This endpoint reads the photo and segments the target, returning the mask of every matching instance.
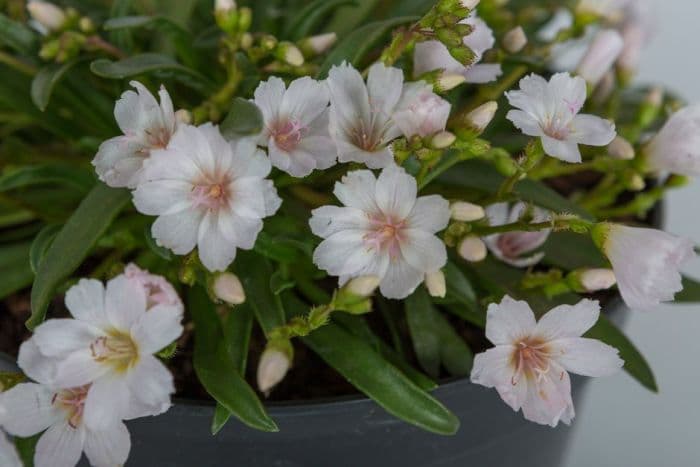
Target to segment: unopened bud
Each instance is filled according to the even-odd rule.
[[[180,109],[175,112],[175,117],[177,122],[183,124],[190,124],[192,121],[192,117],[191,112],[185,109]]]
[[[216,298],[232,305],[236,305],[244,303],[246,299],[245,292],[239,278],[234,274],[229,272],[225,272],[217,275],[213,283],[213,292]]]
[[[646,183],[643,177],[639,173],[635,173],[630,175],[626,182],[626,188],[634,192],[639,192],[645,189]]]
[[[484,242],[478,236],[466,236],[460,243],[458,247],[458,254],[467,261],[472,262],[478,262],[484,260],[487,255],[487,248]]]
[[[239,32],[247,32],[250,28],[252,24],[252,12],[251,8],[247,7],[243,7],[239,9],[238,28]]]
[[[443,149],[447,148],[453,144],[457,137],[452,133],[448,131],[441,131],[432,136],[430,142],[430,146],[435,149]]]
[[[495,114],[498,109],[498,105],[496,101],[489,101],[474,109],[466,115],[465,121],[470,128],[480,134],[484,131],[494,118]]]
[[[574,290],[581,293],[588,293],[603,290],[607,290],[616,284],[616,278],[614,273],[611,269],[601,268],[594,268],[592,269],[585,269],[573,271],[569,274],[568,280]]]
[[[436,81],[436,92],[445,92],[450,90],[466,82],[466,78],[461,74],[443,72],[440,76]]]
[[[425,274],[425,283],[429,293],[433,297],[444,298],[446,294],[446,282],[444,273],[440,270],[439,270]]]
[[[623,160],[630,160],[634,159],[635,155],[635,151],[633,146],[628,140],[623,137],[618,135],[608,146],[608,154],[612,157],[616,159]]]
[[[229,33],[233,33],[237,30],[239,19],[236,2],[233,0],[216,0],[214,14],[217,25],[224,31]]]
[[[95,26],[92,20],[88,17],[82,17],[79,21],[79,27],[80,31],[86,34],[90,34],[95,32]]]
[[[39,0],[32,0],[27,4],[27,8],[32,18],[49,31],[55,31],[61,28],[65,23],[67,18],[65,12],[60,8],[52,3]]]
[[[291,365],[290,357],[284,352],[276,348],[268,348],[262,353],[257,370],[257,384],[260,391],[266,394],[281,381],[283,380]]]
[[[612,67],[622,51],[624,45],[624,41],[620,33],[615,30],[609,29],[597,33],[586,54],[577,67],[577,73],[586,80],[586,82],[592,86],[596,86],[602,78]]]
[[[215,11],[218,12],[225,12],[227,13],[236,8],[236,2],[233,0],[216,0],[215,3]]]
[[[485,212],[482,206],[463,201],[458,201],[451,204],[450,209],[452,219],[461,222],[471,222],[485,218]]]
[[[316,56],[324,53],[332,47],[337,40],[337,35],[335,32],[331,32],[306,38],[299,42],[299,45],[303,53],[308,56]]]
[[[504,36],[503,41],[503,45],[506,51],[512,54],[520,52],[526,45],[528,41],[525,33],[522,27],[519,26],[512,29]]]
[[[300,50],[297,46],[290,42],[283,41],[278,44],[274,52],[274,54],[278,59],[283,61],[292,66],[298,67],[304,64],[304,58]]]
[[[664,94],[664,90],[660,87],[656,86],[651,88],[645,97],[645,104],[655,107],[659,108],[663,104]]]
[[[353,294],[362,297],[367,297],[371,296],[379,285],[381,280],[378,276],[370,275],[363,275],[350,280],[346,286],[347,290]]]

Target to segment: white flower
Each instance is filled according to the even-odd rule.
[[[82,279],[66,293],[65,303],[74,319],[50,319],[36,328],[33,336],[20,347],[18,363],[27,376],[52,388],[76,388],[91,384],[84,397],[85,409],[83,415],[87,425],[93,428],[104,427],[116,420],[127,419],[163,413],[170,407],[170,395],[174,392],[173,379],[166,367],[153,355],[178,338],[182,332],[182,306],[160,304],[148,309],[146,290],[136,281],[120,275],[109,281],[105,289],[101,281]]]
[[[23,467],[22,463],[13,443],[9,440],[0,428],[0,466],[7,467]],[[0,422],[3,418],[3,416],[6,412],[4,408],[0,405]]]
[[[265,125],[258,142],[262,146],[268,147],[268,151],[272,165],[296,177],[303,177],[310,174],[315,169],[326,169],[335,164],[337,151],[328,132],[328,110],[329,98],[327,86],[306,76],[292,81],[287,90],[283,79],[272,77],[261,83],[255,91],[255,103],[260,109],[263,115]]]
[[[586,99],[586,83],[581,77],[572,77],[567,73],[557,73],[548,82],[540,76],[532,74],[520,80],[520,90],[506,93],[509,103],[518,109],[509,111],[507,117],[520,130],[527,135],[541,138],[545,153],[553,157],[569,162],[581,162],[581,155],[577,144],[604,146],[610,143],[616,135],[614,123],[596,116],[579,113]]]
[[[65,23],[67,18],[63,10],[52,3],[39,0],[31,0],[27,5],[27,9],[31,16],[38,24],[42,26],[48,31],[55,31],[61,28]]]
[[[366,86],[359,72],[346,62],[339,66],[335,66],[330,70],[327,82],[330,92],[330,132],[337,146],[339,162],[358,162],[366,164],[370,169],[383,168],[394,163],[393,155],[387,144],[401,135],[400,129],[395,125],[392,116],[402,94],[403,88],[403,74],[402,70],[377,63],[370,68]]]
[[[607,72],[612,68],[615,62],[622,52],[624,45],[623,37],[616,30],[610,29],[598,31],[592,42],[577,68],[577,73],[586,80],[586,82],[595,87]]]
[[[537,33],[537,38],[542,41],[546,42],[550,42],[556,39],[557,35],[562,31],[571,28],[573,25],[574,19],[569,9],[565,8],[559,8],[554,13],[549,21],[543,26],[540,29]]]
[[[271,181],[265,178],[271,170],[270,161],[250,138],[226,142],[216,127],[208,124],[201,127],[181,126],[173,137],[167,150],[154,151],[144,168],[144,180],[134,192],[134,204],[139,211],[145,214],[158,216],[152,227],[152,234],[157,243],[180,255],[189,254],[197,245],[200,260],[211,271],[224,271],[235,258],[237,248],[251,249],[262,227],[262,218],[272,215],[282,204]]]
[[[475,356],[471,379],[473,383],[495,388],[503,400],[515,411],[522,410],[525,419],[554,427],[561,421],[568,425],[574,417],[569,372],[587,376],[605,376],[615,373],[624,363],[619,357],[616,349],[597,340],[580,337],[595,324],[599,316],[598,301],[584,300],[575,305],[560,305],[549,311],[537,323],[534,314],[527,303],[505,296],[500,304],[491,304],[487,310],[486,337],[496,346]]]
[[[543,252],[534,253],[528,256],[522,256],[532,252],[544,244],[550,233],[550,228],[537,231],[529,232],[520,232],[516,231],[489,235],[484,238],[485,242],[492,254],[502,261],[516,267],[529,267],[539,262],[545,256]],[[511,209],[507,203],[497,203],[486,207],[486,215],[491,226],[498,226],[518,221],[527,209],[526,203],[518,202]],[[536,223],[548,221],[550,217],[548,212],[538,207],[534,207],[532,223]]]
[[[179,296],[173,286],[162,276],[151,274],[150,272],[141,269],[132,262],[125,267],[124,274],[127,278],[134,281],[144,289],[147,299],[147,309],[150,309],[157,305],[165,305],[178,307],[184,310],[184,306]]]
[[[434,93],[431,86],[422,81],[418,82],[408,83],[404,86],[401,98],[393,115],[393,120],[407,139],[413,136],[428,137],[445,130],[451,108],[451,104]]]
[[[97,154],[92,162],[100,179],[109,186],[135,188],[141,180],[142,166],[153,150],[166,148],[178,125],[169,94],[162,85],[159,92],[160,106],[152,94],[138,81],[129,82],[137,91],[126,91],[116,103],[114,113],[117,122],[124,135],[112,138],[102,143]]]
[[[474,13],[459,23],[473,26],[472,32],[463,38],[463,43],[475,53],[476,57],[473,64],[465,66],[452,57],[444,44],[434,40],[416,43],[414,54],[414,73],[416,77],[431,71],[441,69],[448,73],[463,75],[468,83],[487,83],[495,80],[502,74],[500,63],[486,64],[480,63],[485,52],[494,46],[495,40],[492,31],[485,22]]]
[[[105,426],[97,428],[89,427],[85,420],[89,390],[88,386],[74,388],[55,390],[43,385],[34,383],[21,383],[0,395],[0,406],[5,408],[6,416],[0,416],[0,422],[8,432],[16,436],[27,437],[43,432],[37,443],[34,458],[34,467],[73,467],[78,463],[84,450],[91,465],[102,467],[123,465],[127,460],[131,446],[130,435],[124,423],[119,419],[112,420]],[[103,400],[106,405],[110,405],[110,400]]]
[[[689,176],[700,176],[700,103],[682,109],[674,113],[659,132],[648,144],[643,151],[646,163],[649,169],[658,172],[667,172]]]
[[[370,171],[364,170],[350,172],[335,186],[334,193],[345,207],[326,206],[313,210],[310,224],[313,233],[325,239],[314,252],[314,263],[332,275],[339,276],[341,285],[355,277],[371,275],[381,278],[380,291],[387,298],[401,299],[409,296],[424,279],[426,273],[431,273],[443,267],[447,260],[445,244],[434,234],[447,226],[450,215],[449,203],[439,195],[417,197],[417,182],[401,168],[393,165],[383,170],[377,179]]]
[[[693,241],[654,229],[630,227],[618,224],[596,224],[593,231],[593,239],[610,261],[617,280],[619,291],[626,304],[632,309],[647,310],[652,309],[661,302],[673,300],[675,293],[682,290],[682,280],[679,268],[687,261],[695,257]]]

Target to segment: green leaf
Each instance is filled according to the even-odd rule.
[[[44,256],[37,272],[31,294],[31,302],[32,314],[26,324],[32,330],[44,320],[47,308],[56,288],[73,273],[89,253],[96,242],[106,231],[109,226],[130,199],[130,191],[123,189],[114,189],[102,184],[98,184],[91,191],[74,212],[60,231]]]
[[[29,252],[30,266],[34,274],[36,274],[42,261],[48,249],[58,233],[62,226],[57,224],[48,224],[36,236],[33,241]]]
[[[675,295],[674,302],[679,303],[693,303],[700,302],[700,283],[696,280],[686,276],[684,276],[682,282],[683,290]]]
[[[287,21],[284,36],[296,41],[315,33],[317,27],[337,8],[344,5],[356,5],[355,0],[317,0],[309,2],[294,15],[294,17]]]
[[[609,267],[607,260],[593,242],[590,235],[585,235],[568,232],[554,232],[548,238],[543,247],[545,253],[544,262],[547,264],[569,270],[586,267],[586,268],[599,267]]]
[[[31,246],[31,242],[24,242],[20,243],[0,246],[0,279],[0,298],[4,298],[28,286],[32,283],[34,276],[29,263],[29,251]]]
[[[284,274],[281,270],[276,270],[270,278],[270,290],[276,295],[278,295],[284,291],[292,288],[297,284],[294,280],[290,278],[286,278]]]
[[[472,313],[479,313],[480,309],[475,291],[470,281],[454,262],[448,261],[443,270],[445,278],[447,292],[444,300],[436,299],[438,303],[444,302],[453,303],[458,303],[465,306]]]
[[[253,312],[248,304],[244,303],[236,307],[228,313],[224,320],[223,331],[229,355],[237,372],[241,375],[245,375],[246,364],[253,321]],[[217,434],[229,420],[232,414],[228,409],[221,404],[217,404],[211,428],[212,434]]]
[[[478,190],[490,194],[495,194],[505,178],[489,163],[481,160],[474,159],[465,161],[455,166],[441,175],[437,180],[443,184]],[[524,179],[516,184],[514,193],[520,199],[559,213],[566,212],[576,214],[586,219],[593,220],[592,216],[575,203],[565,198],[542,183],[528,179]]]
[[[299,256],[299,248],[283,238],[273,237],[263,231],[259,234],[254,247],[255,252],[268,258],[281,263],[292,263],[298,260]]]
[[[196,287],[190,290],[189,299],[189,310],[192,316],[195,327],[194,368],[199,380],[207,391],[217,402],[247,425],[263,431],[278,431],[276,424],[267,414],[262,404],[254,391],[241,376],[229,353],[220,320],[213,305],[204,289],[200,287]]]
[[[5,173],[0,177],[0,192],[4,192],[29,186],[54,183],[60,185],[68,186],[76,189],[81,192],[86,193],[95,185],[95,180],[91,172],[83,169],[70,166],[54,164],[25,166]]]
[[[144,234],[145,242],[149,249],[159,257],[168,261],[173,260],[173,253],[168,249],[157,244],[152,235],[152,224],[144,226]]]
[[[473,356],[471,351],[464,341],[455,331],[443,315],[435,309],[428,294],[422,286],[405,300],[405,310],[410,333],[413,342],[414,350],[422,368],[433,378],[439,378],[441,363],[453,376],[465,376],[471,369]]]
[[[445,435],[455,434],[459,427],[459,419],[428,393],[419,387],[397,368],[381,356],[363,339],[356,337],[335,324],[329,324],[316,330],[302,340],[327,363],[345,377],[348,381],[394,416],[428,431]]]
[[[658,392],[658,387],[653,373],[647,361],[628,338],[605,316],[602,313],[598,321],[584,336],[599,340],[619,350],[620,357],[625,361],[624,368],[628,373],[645,387],[651,391]]]
[[[10,19],[0,12],[0,43],[4,44],[18,52],[25,55],[31,55],[36,48],[38,35],[25,25]]]
[[[242,283],[247,299],[245,303],[249,303],[258,321],[266,334],[276,328],[286,324],[285,312],[279,295],[273,294],[270,289],[270,278],[273,273],[272,267],[268,261],[253,252],[247,251],[239,251],[235,264],[236,272]]]
[[[184,66],[169,56],[156,53],[145,53],[136,55],[117,61],[113,61],[106,59],[99,59],[92,62],[90,68],[93,73],[103,78],[118,79],[123,79],[154,72],[169,72],[186,84],[200,91],[211,91],[213,86],[208,79],[197,71]]]
[[[357,29],[341,40],[333,50],[327,57],[320,69],[318,75],[319,78],[325,78],[333,65],[338,65],[345,61],[358,68],[362,60],[371,49],[395,27],[418,20],[418,17],[409,16],[388,19],[383,21],[372,22]]]
[[[48,105],[54,89],[57,84],[72,67],[82,60],[75,59],[64,63],[58,63],[47,65],[41,68],[32,80],[31,89],[31,97],[33,102],[41,111],[45,111]]]
[[[36,445],[43,433],[39,433],[27,438],[16,437],[14,438],[16,448],[24,467],[34,467],[34,457]]]
[[[356,0],[355,6],[342,8],[334,14],[332,20],[326,23],[324,30],[336,32],[340,38],[352,32],[356,30],[362,25],[367,23],[372,17],[372,13],[378,6],[379,0]],[[384,0],[380,3],[386,3]],[[391,17],[396,17],[396,14]]]
[[[228,140],[245,136],[257,135],[262,130],[264,123],[262,114],[260,110],[254,103],[240,97],[235,97],[227,115],[220,125],[220,129],[224,137]]]

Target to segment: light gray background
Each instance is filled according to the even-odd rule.
[[[648,359],[656,375],[661,391],[658,395],[648,392],[625,374],[596,380],[591,384],[584,404],[579,407],[572,450],[567,467],[687,467],[700,466],[700,319],[700,306],[673,306],[661,306],[656,311],[632,314],[626,332]],[[690,102],[700,102],[700,0],[656,0],[658,27],[655,39],[646,50],[638,81],[662,83],[676,90]],[[668,198],[667,230],[700,241],[700,183],[673,192]],[[686,269],[690,274],[700,278],[700,261],[696,260]]]

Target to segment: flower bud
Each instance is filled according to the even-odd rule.
[[[185,109],[180,109],[175,112],[175,117],[177,122],[183,124],[190,124],[192,121],[192,117],[191,112]]]
[[[238,30],[241,32],[247,32],[250,28],[252,24],[252,12],[251,8],[247,7],[243,7],[239,9]]]
[[[628,140],[623,137],[618,135],[608,146],[608,154],[612,157],[619,160],[630,160],[634,159],[635,155],[635,151],[633,146]]]
[[[438,78],[435,83],[436,91],[442,93],[450,90],[466,82],[466,78],[461,74],[443,72]]]
[[[439,270],[425,274],[425,283],[429,293],[433,297],[444,298],[446,294],[446,287],[445,274],[440,270]]]
[[[299,42],[299,47],[306,56],[316,56],[324,53],[334,45],[337,39],[337,35],[335,32],[331,32],[306,38]]]
[[[625,181],[625,185],[627,189],[633,192],[639,192],[645,189],[646,183],[644,179],[641,175],[637,173],[632,173],[634,174],[629,175]]]
[[[479,134],[483,132],[493,119],[498,108],[498,105],[496,101],[490,101],[481,105],[467,114],[465,121],[469,127]]]
[[[611,269],[601,268],[595,268],[591,269],[585,269],[573,271],[570,273],[568,279],[574,290],[581,293],[589,293],[608,289],[616,284],[616,278],[614,273]]]
[[[217,25],[224,31],[229,33],[233,33],[237,30],[239,18],[236,2],[233,0],[216,0],[214,14]]]
[[[64,24],[66,20],[66,14],[62,9],[52,3],[39,0],[32,0],[27,4],[27,8],[32,18],[49,31],[55,31],[61,28]]]
[[[348,291],[355,295],[362,297],[367,297],[371,296],[379,285],[381,280],[378,276],[370,275],[365,275],[354,278],[347,283],[345,287]]]
[[[245,292],[239,278],[234,274],[229,272],[225,272],[217,275],[214,280],[212,290],[216,298],[229,304],[236,305],[244,303],[246,299]]]
[[[274,52],[275,57],[289,64],[289,65],[297,67],[303,65],[305,60],[300,50],[297,46],[290,42],[283,41],[278,44]]]
[[[451,204],[450,208],[451,214],[451,218],[457,221],[464,222],[471,222],[485,218],[485,212],[482,206],[462,201],[458,201]]]
[[[257,384],[260,391],[266,394],[275,386],[283,380],[291,365],[290,357],[284,352],[274,347],[268,346],[262,354],[257,369]]]
[[[610,70],[620,54],[624,46],[624,42],[622,36],[615,30],[609,29],[600,31],[595,37],[586,54],[578,65],[577,70],[578,74],[585,79],[587,83],[592,86],[596,86],[603,76]]]
[[[95,25],[93,21],[88,17],[84,17],[80,18],[79,23],[78,23],[80,31],[86,34],[90,34],[95,32]]]
[[[518,53],[525,47],[528,41],[524,31],[521,26],[517,26],[509,31],[503,38],[503,45],[506,51],[512,54]]]
[[[430,146],[435,149],[443,149],[447,148],[453,144],[457,137],[452,133],[448,131],[442,131],[437,133],[431,138],[430,142]]]
[[[484,242],[478,236],[466,236],[460,243],[458,247],[458,254],[467,261],[472,262],[478,262],[484,260],[487,255],[487,248]]]
[[[227,13],[231,11],[232,10],[236,9],[236,2],[233,0],[215,0],[215,12],[222,12]]]

